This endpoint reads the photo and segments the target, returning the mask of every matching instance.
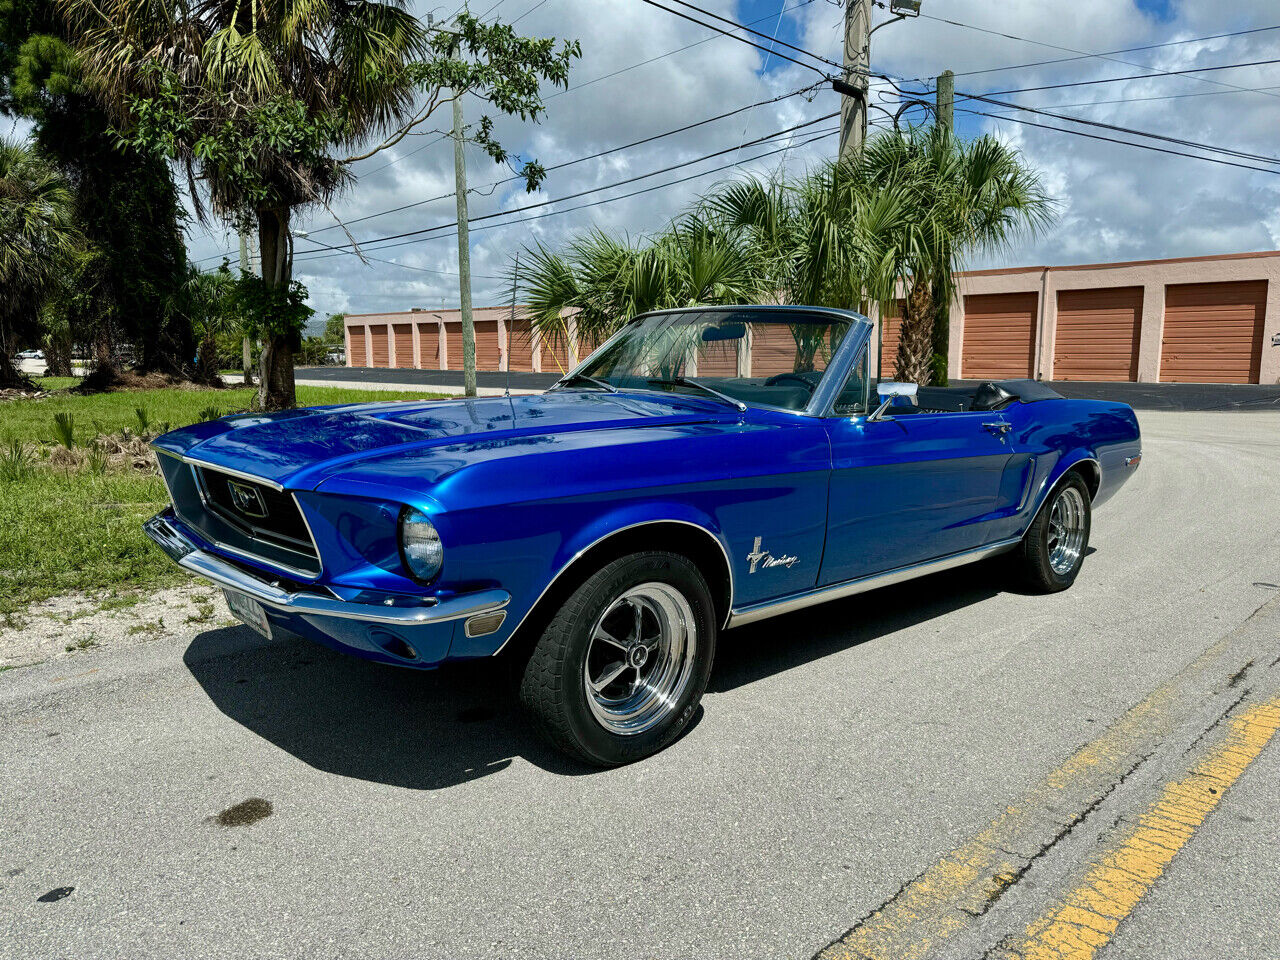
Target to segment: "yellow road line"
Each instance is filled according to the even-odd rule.
[[[1268,620],[1280,610],[1279,597],[1262,605],[1248,620],[1207,649],[1116,720],[1105,733],[1085,745],[1012,804],[977,835],[936,862],[818,954],[816,960],[920,960],[973,923],[1021,876],[1036,856],[1051,848],[1115,788],[1179,723],[1187,719],[1206,698],[1228,686],[1249,658],[1248,649],[1262,632],[1260,620]]]
[[[1021,960],[1091,960],[1135,907],[1230,788],[1267,745],[1280,726],[1280,697],[1267,704],[1255,707],[1233,721],[1231,733],[1191,770],[1187,778],[1167,786],[1126,838],[1090,868],[1083,880],[1057,907],[1028,927],[1024,942],[1007,950],[1009,957]]]

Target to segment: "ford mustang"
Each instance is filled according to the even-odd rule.
[[[167,433],[153,444],[173,504],[146,523],[146,532],[182,567],[223,587],[232,613],[265,635],[299,635],[369,660],[416,668],[505,653],[518,668],[520,699],[555,745],[589,763],[615,766],[668,746],[687,726],[707,685],[719,636],[728,629],[1000,554],[1009,572],[1035,591],[1057,591],[1074,583],[1088,548],[1092,510],[1114,494],[1141,460],[1135,413],[1125,404],[1067,399],[1034,381],[988,381],[951,389],[872,381],[867,358],[875,327],[859,314],[823,308],[743,306],[654,312],[630,321],[548,391],[537,395],[351,405],[232,416]]]

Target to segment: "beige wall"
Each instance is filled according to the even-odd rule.
[[[1156,382],[1159,376],[1166,287],[1170,284],[1268,280],[1266,311],[1264,318],[1259,382],[1266,384],[1280,383],[1280,347],[1271,346],[1272,338],[1280,333],[1280,250],[1215,257],[1051,267],[1034,267],[962,273],[958,278],[959,295],[951,306],[949,365],[953,376],[960,376],[964,321],[963,296],[978,294],[1033,292],[1039,293],[1039,318],[1035,370],[1038,379],[1052,379],[1056,328],[1058,291],[1139,286],[1143,288],[1143,307],[1138,350],[1138,381]]]
[[[393,337],[390,349],[390,366],[404,368],[421,367],[420,330],[418,325],[435,322],[439,325],[439,339],[442,358],[441,366],[445,369],[461,369],[462,359],[448,355],[446,329],[455,329],[461,324],[460,309],[441,309],[362,314],[348,314],[344,316],[347,342],[347,365],[351,366],[350,342],[353,328],[364,328],[367,340],[369,336],[367,330],[370,325],[388,325],[409,323],[413,325],[413,354],[409,357],[397,357]],[[497,321],[500,360],[499,369],[505,370],[508,362],[507,341],[511,307],[485,307],[473,309],[473,321]],[[534,368],[538,369],[539,345],[534,341]],[[366,344],[366,357],[371,357],[371,344]]]

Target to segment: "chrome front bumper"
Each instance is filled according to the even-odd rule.
[[[500,611],[509,603],[510,595],[504,590],[490,589],[419,606],[405,607],[344,601],[336,597],[306,592],[291,592],[232,565],[198,547],[173,522],[172,511],[166,510],[144,522],[144,531],[179,566],[222,587],[248,595],[266,607],[286,613],[344,618],[373,623],[413,626],[447,622]]]

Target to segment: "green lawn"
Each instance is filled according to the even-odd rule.
[[[54,443],[53,418],[58,413],[70,413],[73,417],[77,441],[83,443],[98,435],[117,433],[126,428],[136,433],[139,425],[136,409],[143,408],[153,428],[165,423],[175,428],[197,422],[204,410],[215,409],[222,415],[248,409],[254,391],[250,388],[229,389],[169,389],[125,391],[83,396],[65,393],[35,400],[21,399],[0,404],[0,445],[16,439],[28,442]],[[383,391],[367,391],[339,388],[299,386],[297,392],[298,404],[303,406],[378,401],[401,401],[439,398],[441,394]],[[58,389],[73,385],[79,381],[68,378],[45,378],[38,382],[44,389]]]
[[[23,476],[0,479],[0,563],[0,618],[8,618],[34,601],[56,595],[92,591],[128,592],[174,584],[185,578],[143,534],[139,524],[166,504],[168,498],[159,476],[134,469],[112,468],[100,475],[55,466],[38,457]],[[134,408],[145,407],[153,425],[166,420],[175,427],[197,421],[202,410],[213,405],[224,413],[247,407],[251,390],[195,390],[167,389],[80,396],[62,394],[37,400],[16,400],[0,404],[0,456],[14,439],[49,447],[53,441],[52,416],[63,411],[74,415],[77,442],[83,444],[95,436],[139,427]],[[297,394],[301,405],[422,399],[425,394],[300,387]]]

